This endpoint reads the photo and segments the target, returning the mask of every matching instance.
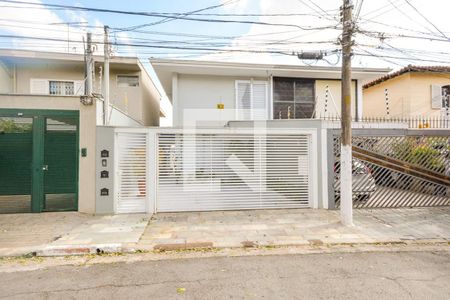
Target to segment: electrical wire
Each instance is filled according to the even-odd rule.
[[[40,6],[51,8],[63,8],[69,10],[89,11],[103,13],[110,13],[132,15],[137,15],[150,17],[171,18],[182,20],[191,21],[214,23],[227,23],[250,24],[268,26],[292,27],[304,30],[308,30],[323,29],[329,28],[329,26],[315,27],[310,27],[302,26],[294,24],[280,23],[274,23],[254,21],[242,20],[216,19],[207,19],[197,18],[178,16],[169,16],[165,14],[150,12],[141,12],[118,10],[107,9],[87,7],[64,5],[56,4],[40,3],[26,2],[11,0],[0,0],[0,2],[11,3],[16,3]]]
[[[447,38],[447,36],[432,22],[425,16],[413,5],[411,3],[409,0],[404,0],[408,5],[414,9],[417,13],[418,14],[431,25],[445,38]]]

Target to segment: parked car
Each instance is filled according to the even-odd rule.
[[[372,175],[369,167],[361,161],[354,158],[352,161],[352,189],[353,199],[357,201],[367,201],[376,189],[375,181]],[[340,199],[340,161],[337,161],[334,166],[334,187],[336,199]]]

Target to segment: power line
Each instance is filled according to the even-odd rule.
[[[161,45],[138,44],[134,43],[110,43],[118,46],[122,46],[144,48],[148,48],[171,49],[188,50],[205,51],[217,51],[217,50],[229,52],[236,52],[259,53],[270,53],[274,54],[276,53],[290,56],[294,54],[285,50],[264,50],[242,49],[238,49],[232,48],[226,49],[222,49],[203,47],[185,47]],[[52,38],[36,37],[31,36],[9,35],[0,35],[0,38],[12,38],[23,39],[36,40],[60,42],[67,42],[67,39]],[[70,42],[77,43],[81,43],[84,41],[78,40],[70,40]],[[95,44],[103,44],[103,42],[99,41]]]
[[[433,41],[444,42],[450,42],[450,38],[444,38],[446,39],[439,38],[435,38],[422,36],[418,36],[399,34],[388,34],[388,35],[384,32],[374,31],[364,30],[360,28],[357,28],[356,32],[359,33],[369,36],[369,37],[381,39],[392,38],[396,37],[397,38],[402,38],[417,39]]]
[[[225,2],[218,5],[211,6],[204,8],[184,13],[181,14],[175,18],[167,17],[159,21],[138,26],[134,26],[124,29],[121,30],[123,31],[127,31],[144,27],[152,26],[160,24],[169,22],[174,20],[179,19],[179,16],[186,16],[191,15],[194,13],[196,13],[204,11],[209,10],[228,5],[229,4],[240,0],[229,0]]]
[[[393,59],[406,60],[411,61],[411,59],[409,58],[402,57],[396,56],[384,55],[372,54],[374,53],[368,54],[354,53],[355,55],[364,56],[369,56],[383,58],[389,58]],[[417,61],[428,62],[432,62],[449,64],[450,62],[450,61],[435,60],[427,59],[414,59]],[[358,49],[360,49],[359,47]]]
[[[137,15],[151,17],[170,18],[182,20],[202,22],[225,23],[252,24],[266,26],[271,26],[292,27],[304,30],[326,29],[331,28],[330,26],[316,27],[306,27],[294,24],[276,23],[242,20],[214,19],[207,19],[197,18],[178,16],[170,16],[166,14],[157,13],[151,12],[141,12],[118,10],[96,8],[64,5],[43,3],[24,2],[20,1],[10,0],[0,0],[0,2],[25,4],[38,6],[43,6],[51,8],[62,8],[70,10],[89,11],[104,13],[110,13],[132,15]]]
[[[447,36],[432,22],[426,17],[414,6],[413,6],[409,0],[405,0],[406,3],[411,7],[424,19],[431,25],[445,38],[447,38]]]

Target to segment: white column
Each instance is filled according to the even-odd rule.
[[[172,119],[173,117],[173,126],[176,127],[181,125],[180,122],[180,116],[178,104],[178,73],[173,73],[172,76],[172,100],[173,114]]]
[[[351,226],[353,225],[352,188],[352,152],[351,145],[341,145],[341,156],[340,171],[341,177],[340,192],[340,204],[341,220],[344,225]]]

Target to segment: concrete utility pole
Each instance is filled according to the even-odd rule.
[[[341,220],[344,225],[353,225],[352,196],[352,146],[351,139],[352,135],[351,128],[351,67],[352,45],[352,34],[353,30],[352,15],[352,5],[351,0],[343,0],[342,13],[342,22],[343,26],[342,41],[342,54],[341,103],[341,126],[342,130],[341,137],[340,190],[340,204]]]
[[[109,83],[110,79],[109,77],[110,73],[109,68],[110,50],[109,39],[109,28],[108,26],[104,26],[104,65],[103,72],[104,70],[103,83],[103,93],[102,91],[104,103],[103,104],[103,124],[105,125],[109,125],[109,110],[110,106],[109,91]]]
[[[86,82],[85,86],[86,88],[85,93],[86,91],[86,96],[91,97],[92,97],[93,91],[93,80],[92,76],[93,66],[92,43],[92,35],[89,31],[87,34],[86,60]]]

